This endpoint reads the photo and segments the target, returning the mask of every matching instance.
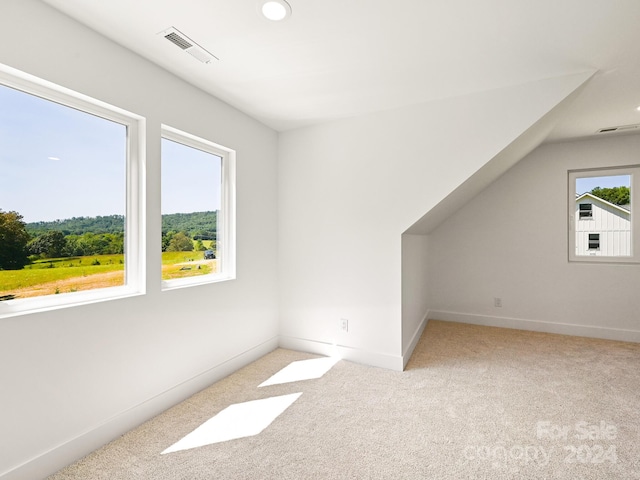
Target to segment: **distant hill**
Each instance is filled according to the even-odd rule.
[[[103,234],[110,233],[115,234],[124,232],[124,215],[111,215],[107,216],[87,217],[76,217],[48,222],[33,222],[26,225],[27,231],[33,238],[53,230],[60,231],[65,235],[81,235],[85,233]],[[204,212],[167,214],[162,216],[162,230],[164,235],[170,231],[188,233],[193,239],[215,239],[217,220],[217,212],[208,211]]]
[[[109,216],[85,217],[74,217],[69,219],[50,221],[52,222],[34,222],[26,224],[27,231],[32,237],[36,237],[53,230],[60,231],[65,235],[81,235],[85,233],[103,234],[108,233],[124,233],[124,216],[120,215],[111,215]]]
[[[217,228],[217,212],[211,211],[203,212],[166,214],[162,216],[162,229],[163,235],[170,231],[179,232],[184,232],[188,234],[196,240],[211,240],[215,239]]]

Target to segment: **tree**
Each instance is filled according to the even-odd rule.
[[[0,269],[9,270],[18,270],[22,268],[29,262],[27,244],[30,237],[26,230],[26,225],[21,215],[14,211],[4,212],[0,209]]]
[[[168,231],[170,232],[163,232],[162,237],[162,251],[164,252],[168,251],[170,245],[173,238],[173,236],[178,232],[172,231]]]
[[[620,186],[618,187],[606,188],[596,187],[592,189],[590,193],[611,203],[617,205],[626,205],[630,204],[630,188],[625,186]]]
[[[167,251],[179,252],[188,251],[193,251],[193,243],[191,239],[183,232],[179,232],[172,237],[168,247]]]
[[[194,247],[196,251],[203,251],[207,250],[207,249],[203,243],[202,240],[198,239],[195,243],[195,247]]]
[[[103,235],[109,240],[109,245],[107,249],[104,254],[124,254],[124,233],[116,233],[114,234],[107,234]]]
[[[31,254],[44,256],[46,258],[55,258],[64,256],[66,245],[66,240],[64,235],[61,231],[53,230],[45,233],[32,240],[28,245],[29,251]]]

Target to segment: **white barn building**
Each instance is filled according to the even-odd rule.
[[[585,256],[631,256],[631,231],[630,210],[626,207],[619,206],[606,201],[589,193],[584,193],[576,198],[576,207],[575,211],[576,225],[575,231],[576,235],[576,255]]]

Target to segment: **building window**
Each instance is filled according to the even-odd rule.
[[[581,203],[580,205],[579,203],[579,219],[592,219],[593,217],[592,208],[592,204],[590,203],[585,204]]]
[[[570,171],[568,176],[569,180],[569,261],[636,263],[640,262],[640,233],[633,216],[640,206],[639,199],[635,193],[639,188],[637,184],[640,180],[640,166],[634,166],[612,168]]]
[[[0,66],[0,172],[0,316],[123,296],[142,292],[141,227],[138,220],[141,210],[140,193],[142,189],[140,147],[141,118],[6,67]]]
[[[235,278],[235,152],[209,141],[167,126],[162,126],[162,270],[163,288],[174,288]]]

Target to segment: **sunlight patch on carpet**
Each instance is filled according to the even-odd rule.
[[[274,397],[231,405],[223,410],[170,447],[161,453],[166,454],[246,437],[258,435],[303,394],[296,393],[287,395]]]
[[[293,362],[285,367],[258,386],[260,387],[288,383],[297,381],[321,378],[326,373],[341,359],[335,357],[320,358],[298,361]]]

